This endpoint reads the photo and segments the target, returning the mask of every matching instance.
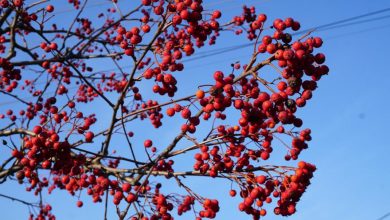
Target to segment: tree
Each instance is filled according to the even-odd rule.
[[[0,182],[15,181],[27,185],[27,190],[39,196],[45,190],[65,190],[77,199],[76,206],[83,206],[82,200],[91,197],[94,202],[113,202],[117,207],[118,219],[169,219],[193,210],[196,219],[214,218],[219,211],[218,198],[205,198],[187,186],[185,177],[194,181],[201,177],[226,179],[226,184],[232,184],[231,196],[242,196],[237,209],[258,219],[270,209],[277,215],[287,216],[295,213],[296,204],[308,186],[316,168],[313,164],[297,160],[300,153],[307,148],[311,137],[311,129],[301,129],[303,122],[295,113],[310,100],[319,80],[328,73],[324,54],[314,51],[322,45],[321,38],[311,36],[311,31],[299,32],[300,23],[291,18],[276,19],[269,25],[265,14],[256,14],[254,7],[243,7],[242,14],[232,18],[221,18],[221,11],[208,9],[202,0],[149,0],[122,2],[112,0],[108,10],[104,9],[97,13],[86,10],[94,3],[77,0],[69,0],[76,13],[72,20],[59,20],[56,16],[57,5],[51,5],[48,1],[1,0],[0,32],[1,66],[0,90],[3,100],[15,100],[18,104],[0,114],[1,124],[2,152],[7,152],[0,168]],[[180,83],[178,77],[188,71],[185,64],[186,57],[196,56],[200,48],[213,46],[224,32],[233,32],[241,42],[246,37],[253,50],[247,61],[233,63],[229,72],[218,70],[203,77],[210,80],[208,84],[186,85],[193,91],[185,96],[179,96]],[[3,198],[12,199],[41,210],[30,219],[55,219],[49,204],[45,204],[41,195],[38,206],[2,193]],[[180,128],[179,133],[164,145],[160,137],[146,137],[151,124],[157,130]],[[273,155],[273,148],[285,148],[282,163],[290,165],[266,165],[266,161]],[[182,194],[164,190],[164,183],[175,184]],[[98,70],[103,64],[113,66],[114,70]],[[175,164],[181,158],[187,158],[185,164]],[[131,63],[129,72],[123,67]],[[268,72],[260,74],[262,68]],[[88,195],[79,196],[81,192]]]

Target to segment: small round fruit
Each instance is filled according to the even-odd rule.
[[[94,137],[94,133],[90,131],[85,134],[85,138],[86,142],[91,143]]]
[[[36,134],[40,134],[42,131],[43,130],[41,126],[36,126],[33,128],[33,132]]]
[[[76,202],[77,207],[82,207],[83,206],[83,202],[79,200],[78,202],[77,200],[77,204]]]
[[[199,90],[196,92],[196,96],[199,100],[200,99],[204,98],[205,94],[205,92],[203,90]]]
[[[53,5],[49,5],[46,7],[46,11],[50,13],[54,11],[54,6]]]
[[[144,141],[144,146],[147,148],[151,147],[153,143],[150,139],[148,139]]]

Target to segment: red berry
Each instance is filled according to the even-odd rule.
[[[314,42],[313,46],[317,48],[322,46],[323,42],[321,38],[317,37],[314,38]]]
[[[137,197],[132,193],[131,193],[126,197],[126,201],[129,203],[131,203],[137,200]]]
[[[191,112],[188,108],[184,108],[181,113],[182,117],[185,119],[189,119],[191,116]]]
[[[273,43],[269,44],[266,46],[266,51],[271,54],[275,53],[276,52],[276,48],[275,44],[271,44]]]
[[[199,100],[200,99],[204,98],[205,94],[205,92],[203,90],[199,90],[196,92],[196,96]]]
[[[305,168],[306,164],[304,161],[300,161],[299,163],[298,161],[298,167],[302,169]]]
[[[13,0],[14,5],[17,7],[21,7],[23,4],[23,0]]]
[[[221,12],[218,10],[217,10],[212,13],[212,17],[213,19],[217,19],[221,17]]]
[[[153,143],[150,139],[148,139],[144,141],[144,146],[147,148],[151,147]]]
[[[90,141],[91,143],[94,137],[94,133],[90,131],[85,134],[85,138],[86,142],[90,143]]]
[[[59,139],[59,138],[58,134],[55,133],[51,135],[50,138],[53,142],[57,142]]]
[[[53,5],[49,5],[46,7],[46,11],[49,12],[53,12],[54,10],[54,6]]]
[[[260,156],[263,160],[267,160],[269,157],[270,156],[268,152],[264,151],[260,154]]]
[[[83,206],[83,202],[79,200],[78,202],[77,200],[77,204],[76,202],[77,207],[82,207]]]
[[[166,112],[168,116],[172,117],[175,113],[175,110],[172,108],[168,108]]]
[[[256,182],[259,184],[264,184],[266,180],[266,177],[263,175],[258,176],[256,178]]]
[[[270,44],[272,42],[272,38],[268,35],[264,36],[262,39],[262,43],[266,45]]]
[[[293,58],[295,54],[294,53],[291,49],[288,49],[284,51],[283,54],[283,58],[286,60],[291,60]]]
[[[117,33],[121,35],[126,34],[126,29],[124,27],[120,26],[119,26],[116,31],[117,31]]]
[[[151,4],[151,0],[142,0],[142,4],[146,6],[152,5]]]
[[[54,43],[51,43],[49,47],[51,48],[49,49],[56,50],[57,50],[58,47],[56,43],[52,42]]]
[[[151,29],[149,25],[146,24],[142,26],[142,30],[145,34],[146,33],[150,32],[150,28]]]
[[[130,184],[126,182],[126,184],[125,182],[122,186],[122,190],[125,192],[129,192],[131,189],[131,185]]]
[[[42,131],[43,130],[41,126],[36,126],[33,128],[33,132],[36,134],[40,134]]]
[[[264,14],[259,14],[257,20],[261,22],[265,22],[267,18],[268,17]]]
[[[217,81],[222,81],[224,76],[224,74],[220,71],[216,71],[214,74],[214,79]]]
[[[68,104],[69,109],[70,108],[74,108],[75,107],[75,103],[73,101],[69,101]]]

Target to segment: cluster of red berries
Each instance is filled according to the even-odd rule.
[[[75,33],[81,36],[84,34],[88,35],[92,33],[94,29],[92,26],[92,21],[87,18],[80,18],[76,20],[79,24],[80,22],[80,27],[76,28]]]
[[[261,30],[263,29],[264,25],[265,22],[267,18],[265,14],[259,14],[257,17],[256,12],[254,7],[247,8],[249,7],[243,6],[243,11],[241,16],[237,16],[233,18],[233,22],[235,26],[240,27],[244,25],[245,23],[248,24],[248,28],[246,30],[247,34],[247,38],[250,40],[254,40],[257,36],[256,31]],[[237,29],[235,32],[237,35],[243,33],[243,29]]]
[[[214,146],[210,151],[208,146],[207,145],[203,145],[200,147],[201,153],[197,153],[194,157],[196,161],[193,167],[196,171],[200,170],[199,171],[204,174],[208,172],[211,177],[215,177],[218,175],[218,171],[223,171],[229,169],[232,164],[228,163],[231,161],[224,162],[222,158],[219,151],[219,146]]]
[[[141,30],[137,27],[133,27],[131,30],[127,31],[124,27],[121,26],[117,28],[117,33],[116,40],[119,44],[122,49],[124,50],[125,54],[129,56],[133,56],[134,54],[134,46],[142,42],[142,37],[140,31]]]
[[[149,100],[145,103],[141,104],[141,109],[149,108],[151,109],[145,112],[147,113],[142,114],[141,117],[142,117],[141,119],[148,117],[150,120],[153,126],[156,128],[160,127],[162,124],[161,119],[162,119],[164,115],[161,112],[161,107],[152,108],[155,106],[158,106],[158,102],[156,101]]]
[[[279,214],[285,216],[291,215],[295,213],[297,203],[300,199],[302,195],[305,191],[308,185],[310,185],[310,180],[313,176],[313,172],[317,169],[314,165],[301,161],[300,161],[294,175],[289,176],[285,176],[282,183],[279,187],[280,192],[276,193],[279,199],[277,203],[279,205],[274,210],[274,214]]]
[[[199,212],[199,216],[202,218],[210,218],[212,219],[216,217],[216,213],[219,212],[220,209],[218,200],[212,199],[205,199],[203,202],[203,210]]]
[[[71,154],[69,142],[60,142],[58,134],[53,131],[49,131],[43,130],[41,126],[36,126],[33,130],[36,135],[35,137],[25,137],[23,141],[25,151],[13,150],[12,155],[19,160],[19,164],[22,166],[22,170],[17,172],[16,176],[19,181],[22,181],[26,177],[29,181],[30,185],[28,188],[29,191],[36,188],[36,192],[40,191],[42,187],[40,180],[35,170],[39,167],[53,171],[62,170],[60,171],[67,174],[70,173],[76,175],[80,173],[80,165],[86,159],[80,156],[75,157]],[[78,163],[73,163],[78,160],[82,160]],[[53,160],[54,156],[57,160]],[[47,186],[47,184],[43,185],[43,186]]]
[[[7,41],[5,36],[1,36],[0,34],[0,53],[3,54],[5,52],[6,48],[6,44],[5,44]]]
[[[181,129],[182,132],[184,133],[188,132],[191,133],[195,133],[196,131],[196,125],[197,127],[200,123],[200,121],[199,117],[195,116],[192,116],[192,112],[191,112],[190,108],[181,106],[180,104],[176,104],[172,107],[167,108],[166,113],[169,117],[171,117],[180,112],[180,114],[182,118],[187,120],[187,123],[182,124]]]
[[[296,204],[310,183],[310,179],[313,177],[313,173],[316,169],[314,165],[300,161],[294,175],[286,175],[279,180],[270,178],[263,175],[256,176],[253,174],[248,174],[246,178],[247,180],[241,187],[240,195],[243,200],[238,206],[239,210],[248,214],[252,215],[254,219],[260,219],[261,216],[265,216],[268,212],[264,208],[264,204],[272,202],[272,197],[277,198],[277,205],[274,209],[274,214],[286,216],[294,214],[296,210]],[[237,194],[235,190],[231,190],[229,194],[234,197]]]
[[[39,212],[35,217],[34,214],[30,214],[29,219],[30,220],[54,220],[57,218],[51,213],[52,209],[51,205],[47,204],[48,205],[41,205],[40,208]]]
[[[152,200],[152,202],[156,207],[157,213],[158,211],[158,216],[162,219],[172,219],[172,217],[169,211],[172,211],[174,207],[172,203],[168,201],[164,195],[160,193],[156,194]]]
[[[159,84],[154,85],[152,89],[154,93],[159,93],[157,94],[163,95],[168,94],[169,97],[173,97],[177,91],[177,87],[176,86],[177,82],[175,78],[172,74],[162,74],[160,73],[156,75],[156,79],[155,77],[156,82],[159,82],[163,85],[161,86],[157,85]]]
[[[46,42],[42,42],[40,45],[40,48],[44,50],[47,54],[48,53],[52,51],[54,51],[58,49],[58,45],[54,42],[52,42],[52,43],[48,45]]]
[[[77,96],[77,102],[83,102],[85,103],[93,101],[95,98],[99,96],[93,89],[93,88],[84,84],[82,84],[78,87]]]
[[[178,209],[178,214],[179,216],[186,212],[191,210],[191,206],[195,204],[195,198],[191,196],[185,196],[185,198],[184,198],[182,203],[179,205],[177,209]]]
[[[155,171],[163,171],[174,172],[173,167],[174,161],[172,160],[159,160],[156,165],[153,169]],[[167,177],[169,178],[169,174]],[[153,150],[152,151],[153,153]]]
[[[234,75],[230,75],[224,78],[224,74],[221,71],[216,71],[214,74],[215,84],[210,90],[210,95],[206,97],[199,99],[199,104],[203,107],[202,109],[206,114],[202,117],[206,120],[211,116],[210,114],[215,111],[223,112],[227,108],[231,106],[232,102],[231,98],[235,95],[233,87],[234,80]]]
[[[21,80],[21,70],[19,69],[15,69],[10,61],[6,59],[2,58],[0,58],[0,66],[2,70],[0,72],[0,89],[4,90],[9,93],[10,93],[15,89],[16,89],[18,85],[18,81]]]
[[[75,9],[79,9],[80,4],[80,0],[68,0],[68,3],[73,4],[73,5]]]

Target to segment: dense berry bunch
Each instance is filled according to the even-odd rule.
[[[29,220],[54,220],[57,218],[51,213],[52,207],[49,205],[41,205],[39,210],[39,214],[33,215],[35,214],[31,214],[29,217]]]

